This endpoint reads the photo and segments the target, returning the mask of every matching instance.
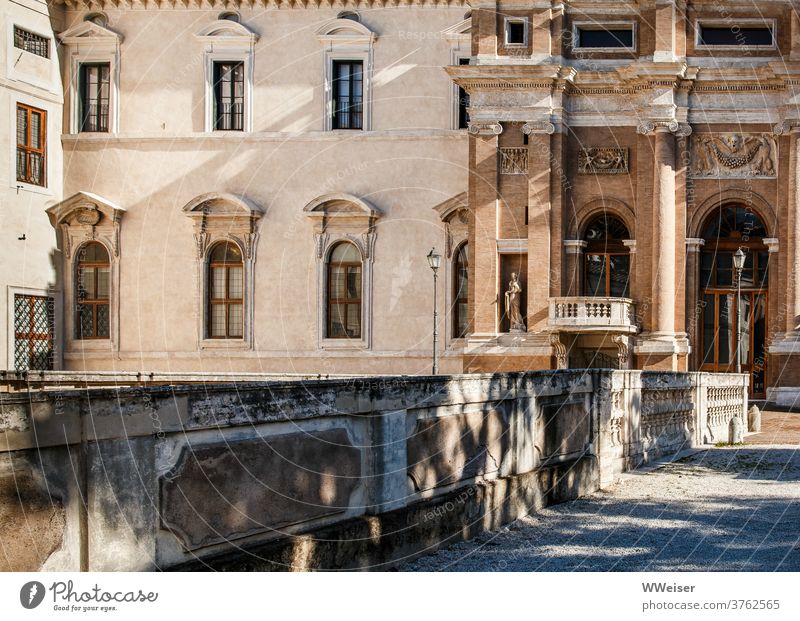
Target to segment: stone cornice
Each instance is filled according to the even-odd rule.
[[[58,5],[74,10],[122,10],[126,9],[149,10],[169,9],[208,10],[225,10],[256,7],[288,9],[343,8],[370,8],[382,6],[390,7],[401,6],[468,6],[467,0],[50,0],[51,4]]]

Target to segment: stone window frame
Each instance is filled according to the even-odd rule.
[[[461,60],[471,58],[471,35],[472,21],[470,17],[443,31],[442,36],[450,43],[450,64],[455,66],[460,64]],[[466,128],[459,128],[459,93],[460,87],[455,82],[451,81],[451,98],[450,121],[450,128],[455,130],[466,131]]]
[[[62,257],[61,275],[63,284],[61,305],[64,311],[61,315],[63,324],[62,339],[65,355],[72,353],[80,355],[93,352],[108,352],[109,348],[115,353],[119,351],[120,320],[120,242],[121,220],[127,210],[104,198],[88,192],[81,191],[46,210],[51,222],[58,233]],[[77,290],[75,280],[77,272],[78,250],[88,242],[98,242],[106,249],[110,262],[109,338],[77,339],[75,304]]]
[[[259,39],[258,35],[240,23],[227,19],[218,19],[195,33],[195,37],[204,44],[203,58],[204,78],[204,119],[203,132],[208,133],[228,133],[239,135],[253,131],[254,58],[255,58],[254,48]],[[215,105],[214,72],[215,64],[221,62],[242,62],[244,70],[244,102],[242,130],[215,130]]]
[[[254,316],[255,292],[255,269],[260,222],[265,210],[243,197],[228,193],[212,192],[195,197],[182,208],[183,213],[193,221],[195,244],[195,299],[196,319],[196,341],[198,350],[253,350],[255,345]],[[242,255],[244,271],[243,278],[243,329],[241,338],[227,338],[211,337],[208,333],[208,278],[210,253],[219,242],[231,242],[238,247]]]
[[[450,312],[453,304],[455,264],[457,256],[456,251],[462,245],[469,242],[468,227],[469,216],[468,199],[468,192],[462,192],[433,207],[442,222],[444,230],[444,255],[446,263],[439,272],[443,275],[446,302],[444,315],[445,347],[450,348],[457,348],[465,346],[470,335],[469,328],[466,336],[461,338],[453,337],[454,330],[452,313]]]
[[[505,16],[503,24],[503,47],[508,48],[525,48],[528,46],[530,39],[530,19],[526,16]],[[509,33],[509,25],[513,23],[519,23],[523,24],[523,41],[520,43],[512,43],[508,41]]]
[[[317,272],[317,349],[322,350],[368,350],[372,348],[373,306],[373,268],[377,233],[374,225],[382,215],[381,211],[363,199],[344,193],[335,193],[318,197],[304,207],[303,212],[312,224]],[[362,264],[361,323],[361,337],[357,339],[337,338],[327,338],[327,316],[328,266],[331,253],[336,245],[342,242],[348,242],[354,245],[361,255]]]
[[[372,131],[372,102],[374,43],[377,39],[377,34],[360,22],[345,18],[339,18],[327,22],[316,31],[316,38],[323,46],[323,131],[332,131],[351,132],[355,130],[345,129],[341,130],[333,129],[333,66],[335,61],[362,61],[362,96],[363,102],[361,131]]]
[[[579,52],[586,53],[590,52],[609,53],[635,53],[638,49],[638,22],[633,19],[628,20],[605,20],[601,21],[587,20],[582,20],[574,21],[571,26],[571,32],[573,45],[572,49]],[[580,42],[580,29],[584,28],[592,30],[599,30],[619,28],[620,27],[630,27],[632,32],[632,45],[629,47],[587,47],[575,44]]]
[[[67,118],[67,128],[70,134],[76,135],[81,134],[81,98],[80,88],[81,66],[87,64],[109,63],[109,105],[108,134],[119,134],[120,122],[119,116],[120,84],[119,72],[120,62],[120,47],[123,40],[123,36],[92,21],[83,21],[59,35],[59,40],[69,49],[64,61],[68,68],[68,95],[67,100],[69,111]]]
[[[743,18],[733,17],[729,19],[707,18],[699,17],[693,20],[694,34],[694,49],[701,51],[767,51],[772,50],[778,52],[778,19],[766,17]],[[731,28],[731,20],[738,26],[765,26],[770,28],[772,32],[772,45],[712,45],[700,43],[701,26]]]

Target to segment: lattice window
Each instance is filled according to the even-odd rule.
[[[15,26],[14,29],[14,46],[19,49],[35,54],[44,58],[49,58],[50,42],[48,38],[36,34]]]
[[[15,368],[20,371],[33,370],[51,370],[53,366],[54,303],[52,297],[15,294],[14,299],[14,358]]]
[[[17,180],[23,182],[41,186],[45,186],[46,180],[45,158],[46,148],[46,112],[23,104],[17,104],[17,160],[16,164]]]

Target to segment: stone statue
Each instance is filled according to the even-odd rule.
[[[505,310],[510,322],[510,332],[525,332],[525,325],[521,314],[520,305],[520,298],[522,290],[516,273],[512,273],[509,288],[505,293]]]

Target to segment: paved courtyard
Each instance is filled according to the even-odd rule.
[[[515,522],[501,531],[448,547],[400,568],[411,571],[800,571],[800,414],[764,412],[762,433],[747,436],[744,447],[710,448],[652,470],[626,473],[615,487],[572,502],[552,506]]]

